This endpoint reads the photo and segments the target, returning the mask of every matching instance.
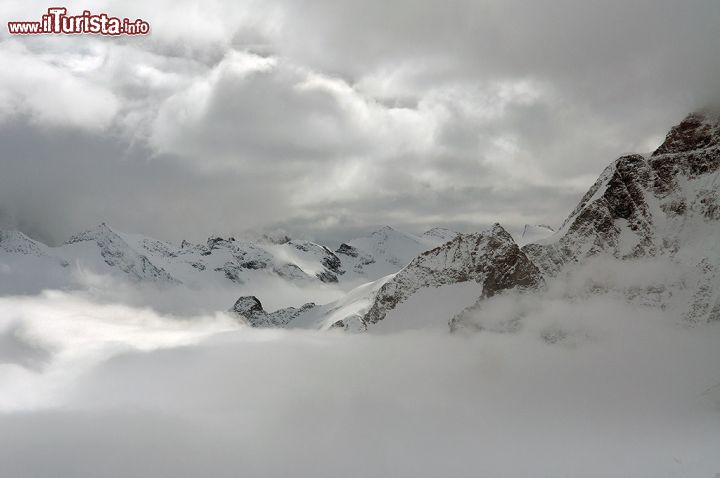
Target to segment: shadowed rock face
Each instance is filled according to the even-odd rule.
[[[481,233],[461,234],[448,243],[421,254],[380,288],[372,306],[364,317],[366,323],[375,323],[384,319],[387,313],[422,288],[433,287],[471,281],[478,283],[478,295],[482,297],[490,297],[502,291],[515,288],[528,289],[536,288],[544,283],[539,270],[526,256],[515,243],[510,235],[498,223],[489,230]]]
[[[695,266],[699,283],[692,279],[687,287],[697,287],[696,299],[690,306],[686,318],[697,322],[700,313],[713,320],[711,311],[720,309],[711,290],[720,286],[720,252],[713,246],[720,241],[720,163],[720,118],[717,114],[693,113],[669,132],[664,143],[651,156],[631,155],[621,157],[607,168],[554,236],[537,244],[527,244],[522,249],[547,277],[554,277],[573,264],[582,264],[591,256],[608,255],[621,260],[665,256],[676,259],[679,266]]]
[[[683,262],[691,261],[690,268],[697,264],[697,274],[690,273],[684,287],[696,288],[685,318],[691,321],[714,320],[720,313],[720,302],[713,291],[720,287],[720,259],[717,253],[704,249],[697,239],[714,232],[714,243],[720,242],[720,230],[716,223],[720,214],[720,178],[720,122],[717,116],[696,113],[689,116],[669,133],[664,144],[651,156],[632,154],[621,157],[610,165],[585,195],[556,234],[535,244],[526,244],[520,251],[502,228],[496,225],[491,232],[478,235],[462,235],[449,243],[421,255],[380,289],[378,296],[365,318],[369,324],[384,319],[386,313],[420,289],[473,280],[481,284],[477,308],[483,300],[505,290],[536,288],[543,280],[555,277],[572,265],[580,266],[593,256],[608,255],[621,261],[666,255],[673,257],[684,248]]]
[[[687,138],[671,132],[666,142],[650,157],[638,155],[623,156],[609,166],[566,221],[554,241],[547,241],[543,244],[530,244],[523,247],[524,252],[547,274],[555,275],[568,263],[581,261],[590,256],[607,252],[617,258],[635,258],[677,252],[684,232],[692,221],[716,221],[720,213],[716,177],[720,168],[720,149],[716,146],[718,135],[710,141],[705,136],[698,140],[694,135]],[[700,144],[704,149],[693,151],[684,151],[694,144]],[[683,123],[696,124],[695,114]],[[685,131],[687,127],[678,126],[672,130]],[[668,150],[676,152],[663,154],[657,152]],[[681,142],[682,137],[690,142]]]
[[[249,316],[265,312],[261,303],[255,296],[243,296],[238,299],[232,307],[231,311],[244,316]]]
[[[357,257],[358,253],[357,249],[345,243],[342,243],[336,251],[337,254],[340,254],[345,255],[351,257]]]
[[[718,112],[709,112],[698,112],[690,114],[678,125],[671,129],[662,145],[653,153],[653,156],[676,153],[681,153],[698,150],[710,147],[720,146],[720,121],[718,121]]]
[[[344,307],[349,310],[347,317],[335,317],[331,327],[348,328],[351,319],[360,325],[360,330],[386,319],[388,313],[420,290],[467,282],[477,283],[477,302],[450,321],[451,328],[472,320],[493,297],[509,291],[540,291],[548,280],[558,280],[569,286],[577,277],[584,278],[569,294],[618,292],[638,304],[666,307],[670,303],[689,322],[720,321],[720,167],[720,117],[696,112],[671,130],[662,146],[651,155],[632,154],[621,157],[608,166],[556,233],[520,248],[499,224],[482,233],[458,235],[448,242],[417,256],[399,272],[374,282],[375,286],[347,303],[324,306],[326,316]],[[680,271],[679,275],[664,282],[653,277],[645,282],[621,283],[623,278],[614,277],[607,283],[594,275],[593,256],[601,257],[604,265],[617,263],[634,267],[649,258],[660,258],[660,262]],[[250,310],[240,313],[256,326],[284,326],[314,305],[280,310],[271,314],[255,310],[255,301],[247,301]],[[339,267],[347,257],[356,259],[356,264],[370,264],[356,246],[344,244],[322,264],[329,271],[343,273]],[[371,235],[371,243],[386,246],[390,238],[399,236],[390,228],[384,228]],[[551,344],[563,339],[562,334],[551,330],[545,338]],[[649,279],[640,274],[634,281]]]

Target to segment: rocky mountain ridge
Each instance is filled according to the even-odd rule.
[[[15,278],[28,274],[26,283],[37,282],[36,278],[46,275],[53,277],[53,282],[38,282],[36,287],[28,292],[35,293],[47,288],[66,288],[81,287],[76,277],[91,274],[114,277],[122,282],[170,287],[180,284],[194,288],[218,285],[229,287],[245,285],[270,277],[298,285],[327,284],[348,290],[358,284],[376,279],[399,270],[408,254],[414,255],[438,244],[442,239],[405,234],[387,226],[366,236],[349,241],[334,251],[326,246],[305,240],[265,237],[249,240],[212,236],[204,243],[196,244],[183,240],[179,245],[139,235],[120,232],[103,223],[93,228],[74,235],[61,246],[51,247],[30,238],[18,231],[0,231],[0,263]],[[34,257],[32,267],[28,262],[30,257]],[[19,291],[15,288],[11,288],[12,294]]]
[[[669,261],[686,272],[676,283],[663,286],[670,289],[698,290],[686,309],[685,319],[694,321],[720,320],[720,306],[717,292],[720,287],[720,132],[720,119],[714,114],[693,113],[670,131],[664,143],[651,155],[626,155],[613,162],[590,189],[556,234],[545,240],[523,246],[523,250],[548,278],[554,278],[592,258],[606,257],[622,261],[661,259]]]
[[[663,144],[651,154],[626,154],[608,165],[556,232],[548,226],[527,226],[516,242],[499,224],[479,233],[461,234],[437,227],[418,237],[384,226],[368,235],[345,242],[335,249],[282,235],[254,240],[214,237],[199,245],[184,241],[179,245],[114,230],[105,223],[76,235],[59,247],[49,247],[16,231],[0,231],[0,268],[2,293],[23,293],[23,284],[35,284],[35,293],[47,288],[73,287],[69,278],[113,275],[131,283],[189,287],[250,284],[262,277],[272,277],[293,285],[314,284],[341,288],[347,295],[331,302],[265,311],[256,296],[242,296],[230,310],[251,325],[266,327],[340,328],[363,331],[387,320],[388,314],[426,292],[463,285],[476,294],[467,309],[474,312],[439,318],[460,327],[496,297],[517,292],[543,294],[550,284],[559,285],[568,300],[591,294],[616,294],[636,303],[671,310],[689,324],[720,320],[720,115],[709,111],[690,114],[669,132]]]
[[[490,297],[505,290],[513,288],[531,289],[540,287],[544,282],[539,270],[528,259],[511,237],[498,223],[486,231],[470,234],[460,234],[450,242],[421,254],[382,286],[377,293],[374,303],[363,319],[369,324],[374,324],[384,319],[387,312],[395,307],[420,289],[472,281],[478,283],[479,297]]]
[[[720,321],[720,116],[714,113],[692,113],[669,132],[663,144],[651,155],[634,154],[622,156],[607,167],[557,231],[553,233],[544,226],[543,237],[520,247],[499,224],[482,233],[457,235],[453,240],[418,255],[397,273],[386,277],[365,288],[367,297],[353,291],[357,304],[350,317],[363,331],[384,320],[389,312],[418,292],[473,281],[477,283],[477,301],[466,309],[473,312],[447,318],[454,328],[462,327],[464,321],[472,321],[482,309],[484,303],[497,295],[518,292],[544,293],[546,284],[553,281],[563,283],[568,300],[588,294],[618,294],[635,303],[672,309],[688,323]],[[292,326],[309,323],[324,328],[347,323],[346,319],[334,312],[329,320],[302,320],[302,314],[285,325]],[[608,276],[607,268],[629,266],[636,271],[647,269],[655,272],[633,278],[633,283],[625,281],[622,273]],[[345,244],[342,253],[355,254],[351,246]],[[664,277],[658,277],[657,270],[673,271]],[[328,304],[325,308],[332,311],[343,308]],[[594,270],[601,263],[606,270]]]

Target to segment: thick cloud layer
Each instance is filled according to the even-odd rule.
[[[0,153],[0,226],[19,227],[44,240],[59,241],[76,230],[104,220],[122,228],[170,239],[277,226],[323,238],[385,222],[417,231],[437,224],[472,230],[499,219],[513,229],[527,222],[557,224],[603,167],[624,151],[650,151],[684,114],[719,98],[720,66],[716,50],[720,4],[710,0],[684,2],[647,0],[582,3],[568,0],[514,1],[394,1],[226,2],[218,0],[207,2],[68,2],[70,12],[86,9],[148,20],[153,34],[142,38],[101,38],[89,36],[11,37],[0,33],[0,135],[4,136]],[[39,2],[5,2],[0,8],[3,19],[38,19],[47,6]]]
[[[271,330],[247,330],[223,315],[183,320],[144,309],[98,303],[76,295],[49,293],[39,297],[0,299],[0,454],[4,476],[41,478],[55,476],[91,477],[372,476],[424,477],[515,476],[713,476],[720,465],[717,450],[720,422],[718,323],[690,329],[677,326],[675,318],[603,297],[574,302],[535,299],[522,324],[511,331],[491,331],[465,336],[420,331],[378,336]],[[561,340],[549,340],[549,329],[566,331]],[[504,314],[512,314],[516,306],[508,304]]]

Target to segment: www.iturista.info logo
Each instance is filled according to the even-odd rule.
[[[115,36],[120,35],[147,35],[150,31],[149,23],[141,19],[132,20],[128,18],[121,18],[110,16],[106,13],[93,14],[89,10],[85,10],[82,14],[73,16],[67,14],[67,9],[63,7],[52,7],[47,9],[47,14],[42,15],[40,21],[7,21],[9,34],[25,35],[36,34],[91,34]]]

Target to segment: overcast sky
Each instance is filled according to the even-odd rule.
[[[720,3],[716,0],[623,0],[599,1],[439,0],[177,1],[64,1],[72,14],[85,9],[149,21],[153,32],[147,37],[48,36],[12,37],[6,32],[6,20],[39,20],[47,3],[19,0],[0,3],[0,227],[15,227],[51,243],[104,220],[121,230],[173,240],[275,228],[319,239],[344,237],[382,223],[417,232],[438,225],[471,231],[498,220],[512,230],[530,222],[558,225],[605,166],[622,153],[651,151],[686,113],[715,100],[720,90]]]

